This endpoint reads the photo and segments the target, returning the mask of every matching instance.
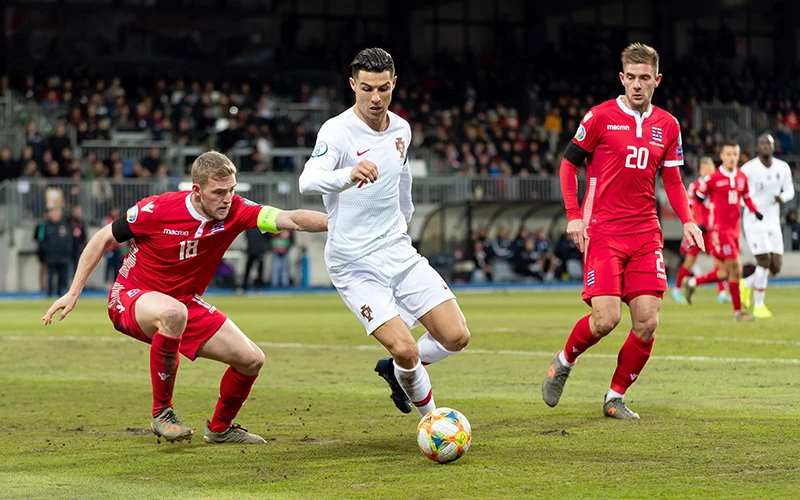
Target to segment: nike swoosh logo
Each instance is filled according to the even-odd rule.
[[[368,152],[369,151],[371,150],[369,149],[359,152],[357,150],[357,156],[360,156]]]

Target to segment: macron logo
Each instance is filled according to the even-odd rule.
[[[638,376],[638,374],[630,374],[631,381],[635,381]]]
[[[189,232],[187,231],[168,229],[164,228],[162,233],[168,235],[173,236],[189,236]]]
[[[153,213],[154,205],[153,201],[144,206],[142,209],[143,212],[146,212]]]
[[[607,130],[616,131],[620,131],[624,130],[625,131],[629,131],[631,126],[627,125],[618,125],[608,124],[607,126]]]
[[[162,381],[164,381],[170,377],[170,374],[159,372],[158,375]]]

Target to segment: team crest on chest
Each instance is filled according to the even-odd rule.
[[[400,159],[405,159],[405,144],[402,138],[403,137],[398,137],[395,142],[397,151],[400,153]]]

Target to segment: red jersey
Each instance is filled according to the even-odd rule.
[[[721,167],[714,172],[705,177],[700,185],[698,192],[700,197],[710,201],[710,212],[709,223],[712,230],[719,232],[734,232],[738,235],[741,215],[741,205],[743,201],[752,212],[758,211],[750,198],[747,177],[737,168],[729,174]]]
[[[225,252],[237,236],[246,229],[256,227],[261,205],[235,195],[227,217],[221,221],[206,218],[196,211],[190,201],[190,191],[167,193],[143,199],[127,211],[127,221],[134,235],[129,252],[119,272],[118,281],[128,289],[139,288],[157,291],[176,298],[203,294],[215,274]]]
[[[703,182],[702,178],[698,178],[691,182],[688,187],[687,190],[688,201],[693,219],[695,224],[704,226],[709,229],[709,215],[710,211],[706,203],[699,201],[696,196]]]
[[[615,100],[610,100],[592,108],[583,118],[572,142],[589,153],[587,175],[588,187],[582,208],[583,218],[591,232],[603,234],[633,234],[656,231],[660,231],[655,205],[655,186],[657,170],[662,167],[677,167],[683,164],[683,155],[679,122],[670,114],[652,104],[650,110],[643,114],[625,107],[621,96]]]

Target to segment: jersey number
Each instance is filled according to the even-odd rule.
[[[199,240],[188,240],[180,242],[180,247],[179,260],[183,260],[188,259],[197,255],[197,249]]]
[[[646,147],[638,148],[634,146],[627,146],[627,148],[630,152],[626,158],[626,168],[631,168],[646,169],[649,157],[649,151]]]
[[[663,253],[660,249],[655,251],[656,257],[656,268],[657,272],[666,273],[664,260]]]
[[[730,190],[729,193],[728,198],[729,204],[736,205],[739,203],[738,192],[734,190]]]

